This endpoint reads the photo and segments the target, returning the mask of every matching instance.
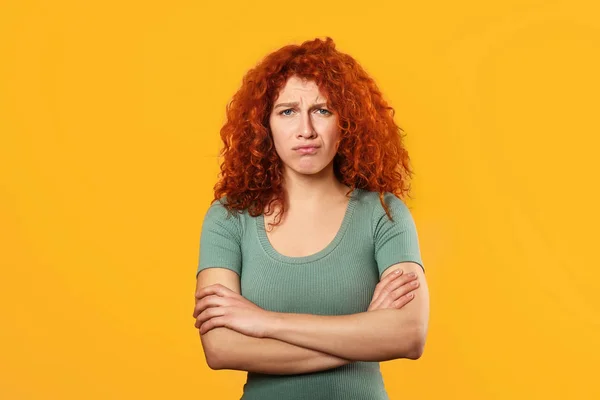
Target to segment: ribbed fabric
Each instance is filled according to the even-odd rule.
[[[381,274],[389,267],[399,262],[411,261],[423,266],[414,221],[407,206],[392,193],[385,193],[384,200],[389,207],[394,221],[389,220],[379,200],[378,193],[356,188],[352,193],[342,224],[333,240],[322,250],[312,255],[303,257],[287,257],[277,252],[271,245],[266,234],[264,216],[252,217],[246,212],[232,216],[227,216],[227,210],[217,201],[209,207],[203,222],[197,273],[206,268],[219,267],[231,269],[240,275],[241,291],[242,295],[263,309],[278,312],[324,315],[341,315],[366,312]],[[292,375],[271,375],[248,372],[242,400],[377,400],[388,399],[378,362],[354,362],[341,367],[312,373]]]

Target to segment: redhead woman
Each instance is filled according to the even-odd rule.
[[[220,132],[223,142],[221,172],[202,225],[193,317],[208,365],[214,370],[229,369],[247,371],[242,400],[375,400],[388,399],[380,368],[381,361],[400,359],[418,360],[423,353],[428,329],[429,296],[415,223],[403,199],[409,194],[412,172],[401,129],[393,120],[394,109],[388,105],[374,81],[352,57],[337,50],[331,37],[284,47],[266,56],[256,67],[247,72],[240,87],[227,108],[227,119]]]

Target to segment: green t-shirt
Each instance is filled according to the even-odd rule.
[[[389,220],[379,200],[378,193],[356,188],[352,193],[340,228],[333,240],[322,250],[312,255],[301,257],[287,257],[277,252],[271,245],[266,234],[263,216],[253,217],[246,212],[229,216],[226,209],[217,200],[210,206],[204,218],[200,242],[198,273],[205,268],[221,267],[233,270],[240,275],[241,295],[265,310],[277,312],[328,315],[345,315],[367,311],[376,286],[383,272],[389,267],[399,262],[408,261],[417,263],[423,267],[415,224],[409,210],[402,200],[391,193],[385,193],[384,200],[389,208],[394,221]],[[341,367],[311,373],[290,375],[273,375],[248,372],[242,400],[294,400],[299,399],[322,400],[377,400],[388,399],[378,362],[356,361]]]

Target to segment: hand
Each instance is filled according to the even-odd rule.
[[[401,270],[399,274],[393,272],[389,274],[376,285],[373,297],[367,311],[391,308],[400,309],[414,298],[413,291],[419,287],[416,274],[413,276],[406,274]],[[415,287],[410,283],[416,282]]]
[[[219,327],[226,327],[248,336],[259,338],[265,337],[269,325],[273,320],[272,313],[262,309],[239,294],[220,284],[214,284],[200,289],[195,295],[196,303],[193,315],[196,320],[195,327],[199,328],[200,334],[204,334],[214,328]]]

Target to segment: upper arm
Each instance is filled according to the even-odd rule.
[[[241,295],[240,282],[240,277],[233,271],[227,268],[221,267],[212,267],[204,269],[198,273],[196,284],[196,292],[205,287],[215,284],[220,284]]]
[[[237,273],[227,268],[217,267],[211,267],[201,270],[198,274],[196,284],[196,293],[203,288],[215,284],[220,284],[239,294],[240,292],[240,279]],[[206,361],[209,366],[214,369],[219,369],[223,358],[221,343],[227,339],[223,336],[232,334],[224,327],[217,327],[201,335],[201,341]]]
[[[209,208],[204,218],[201,235],[198,265],[196,272],[196,293],[204,287],[216,284],[220,284],[241,295],[240,278],[242,267],[241,242],[242,232],[238,215],[228,215],[226,210],[221,204],[215,203]],[[222,343],[228,338],[223,336],[230,334],[227,328],[218,327],[200,336],[207,363],[212,367],[220,365]]]
[[[419,265],[424,273],[424,266],[421,256],[418,236],[416,226],[410,211],[403,201],[391,193],[385,193],[384,200],[389,209],[393,219],[394,220],[390,220],[378,200],[373,211],[372,226],[375,259],[377,264],[380,278],[383,278],[383,273],[391,266],[400,262],[411,262]]]
[[[393,194],[389,193],[384,197],[394,220],[390,221],[380,204],[374,214],[373,224],[374,222],[373,234],[375,249],[375,256],[381,280],[398,268],[402,269],[406,273],[414,272],[417,276],[419,287],[413,291],[415,297],[398,311],[415,326],[415,337],[419,356],[422,351],[427,333],[429,316],[429,291],[423,265],[415,222],[407,206]]]
[[[229,215],[226,209],[219,203],[215,203],[208,208],[203,221],[200,242],[198,266],[196,272],[196,278],[203,269],[215,267],[222,267],[241,275],[242,263],[241,245],[242,235],[242,230],[239,214]]]
[[[417,275],[417,279],[419,283],[419,287],[413,290],[414,296],[411,300],[397,311],[402,314],[402,317],[414,327],[413,333],[415,354],[414,357],[409,357],[415,359],[420,357],[424,349],[428,329],[430,306],[430,302],[428,285],[426,279],[422,266],[413,262],[400,262],[387,269],[382,275],[382,279],[396,269],[401,268],[404,274],[413,272]]]
[[[399,268],[403,270],[403,275],[412,272],[416,274],[419,287],[412,291],[415,295],[413,299],[401,309],[406,308],[412,317],[426,325],[427,323],[429,312],[429,290],[425,275],[421,266],[413,262],[401,262],[393,265],[384,272],[381,278],[382,281],[388,274]]]

